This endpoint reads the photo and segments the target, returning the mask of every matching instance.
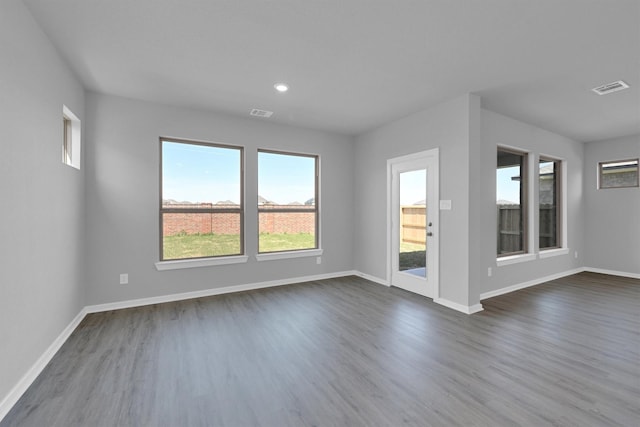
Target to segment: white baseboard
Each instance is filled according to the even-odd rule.
[[[353,272],[356,276],[357,276],[365,279],[378,284],[389,287],[390,285],[388,281],[368,274],[357,271]]]
[[[482,304],[476,304],[472,306],[467,306],[460,304],[456,303],[452,301],[441,298],[434,298],[433,301],[439,304],[457,311],[467,314],[471,314],[476,313],[483,310]],[[375,276],[371,275],[357,271],[354,274],[357,276],[378,284],[388,287],[390,287],[390,283],[386,280],[381,279]]]
[[[343,277],[356,274],[355,270],[339,272],[277,280],[238,285],[229,286],[175,294],[164,295],[153,297],[121,301],[117,302],[95,305],[85,307],[86,313],[94,313],[120,309],[138,307],[148,305],[164,303],[218,295],[273,287],[333,278]]]
[[[571,275],[583,272],[590,272],[610,275],[624,277],[640,279],[640,274],[634,273],[611,270],[589,267],[581,267],[579,268],[535,279],[530,281],[524,282],[496,290],[480,294],[480,300],[483,300],[515,291],[547,282]]]
[[[588,267],[586,267],[582,270],[584,271],[596,273],[605,274],[624,277],[640,279],[640,274],[636,273],[625,272],[613,270],[604,269]]]
[[[480,301],[490,298],[512,292],[522,289],[540,284],[546,282],[564,277],[575,274],[585,271],[585,268],[578,268],[576,269],[570,270],[539,278],[509,286],[507,287],[496,290],[483,293],[480,294]]]
[[[446,307],[469,315],[479,312],[483,310],[482,304],[475,304],[471,306],[468,306],[461,304],[442,298],[435,298],[433,301],[436,303]]]
[[[88,312],[83,308],[45,351],[4,398],[0,403],[0,422],[8,414],[11,409],[34,381],[66,341],[83,319]]]

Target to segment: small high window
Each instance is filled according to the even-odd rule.
[[[63,105],[62,123],[63,127],[62,150],[62,162],[77,169],[80,169],[80,157],[81,143],[80,139],[81,135],[81,122],[77,117],[70,109]]]
[[[639,187],[639,159],[631,159],[629,160],[620,160],[605,162],[600,162],[598,165],[598,188],[601,189],[616,188]]]

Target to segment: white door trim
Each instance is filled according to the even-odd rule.
[[[427,188],[428,200],[433,202],[428,203],[427,210],[428,216],[433,224],[430,230],[433,232],[433,236],[429,237],[435,250],[427,251],[428,278],[434,284],[433,289],[433,298],[438,299],[440,294],[439,275],[439,240],[440,235],[439,230],[439,180],[440,176],[439,171],[439,148],[434,148],[429,150],[393,158],[387,160],[387,240],[386,244],[387,260],[387,283],[392,284],[393,261],[392,247],[393,231],[392,225],[393,211],[392,189],[393,183],[393,175],[392,168],[395,165],[423,160],[429,162]]]

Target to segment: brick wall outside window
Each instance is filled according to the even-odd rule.
[[[234,213],[163,213],[163,236],[170,236],[182,234],[240,234],[240,214]],[[305,212],[259,212],[259,229],[260,233],[295,234],[300,233],[315,234],[315,212],[310,210]],[[291,206],[270,205],[267,209],[291,208]]]

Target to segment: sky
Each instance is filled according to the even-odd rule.
[[[520,203],[520,181],[512,180],[512,177],[520,176],[520,167],[518,166],[511,167],[499,168],[496,173],[497,184],[496,193],[496,200],[506,200],[518,204]]]
[[[311,157],[286,155],[261,152],[258,156],[258,194],[268,200],[278,204],[287,204],[294,202],[304,203],[315,196],[315,158]]]
[[[496,200],[506,200],[520,205],[520,181],[511,179],[520,175],[520,166],[512,166],[514,167],[509,167],[497,169],[496,176],[497,181]],[[540,169],[553,164],[553,162],[546,161],[542,161],[538,164]]]
[[[238,205],[240,200],[240,150],[169,142],[165,141],[163,145],[163,199],[172,199],[177,201],[202,202],[215,202],[230,200]],[[259,152],[258,194],[270,201],[280,204],[287,204],[294,202],[304,203],[314,197],[314,157],[309,157]],[[412,205],[419,201],[426,199],[426,179],[425,170],[404,172],[401,176],[401,205]],[[519,175],[519,167],[497,169],[497,188],[496,199],[519,203],[519,181],[515,181],[511,178]]]
[[[426,199],[426,170],[416,170],[418,171],[405,172],[401,174],[401,179],[400,201],[401,205],[412,205],[419,201]],[[517,204],[520,204],[520,182],[511,178],[519,176],[519,166],[497,169],[497,181],[496,200],[507,200]]]
[[[413,205],[417,202],[426,200],[426,170],[424,169],[400,173],[400,205]]]
[[[200,145],[178,143],[163,141],[163,199],[171,199],[181,202],[186,201],[194,203],[215,202],[230,200],[238,205],[240,201],[240,150]],[[259,183],[258,194],[269,200],[279,204],[287,204],[293,202],[304,203],[314,197],[315,158],[289,155],[279,155],[271,153],[259,153]]]

